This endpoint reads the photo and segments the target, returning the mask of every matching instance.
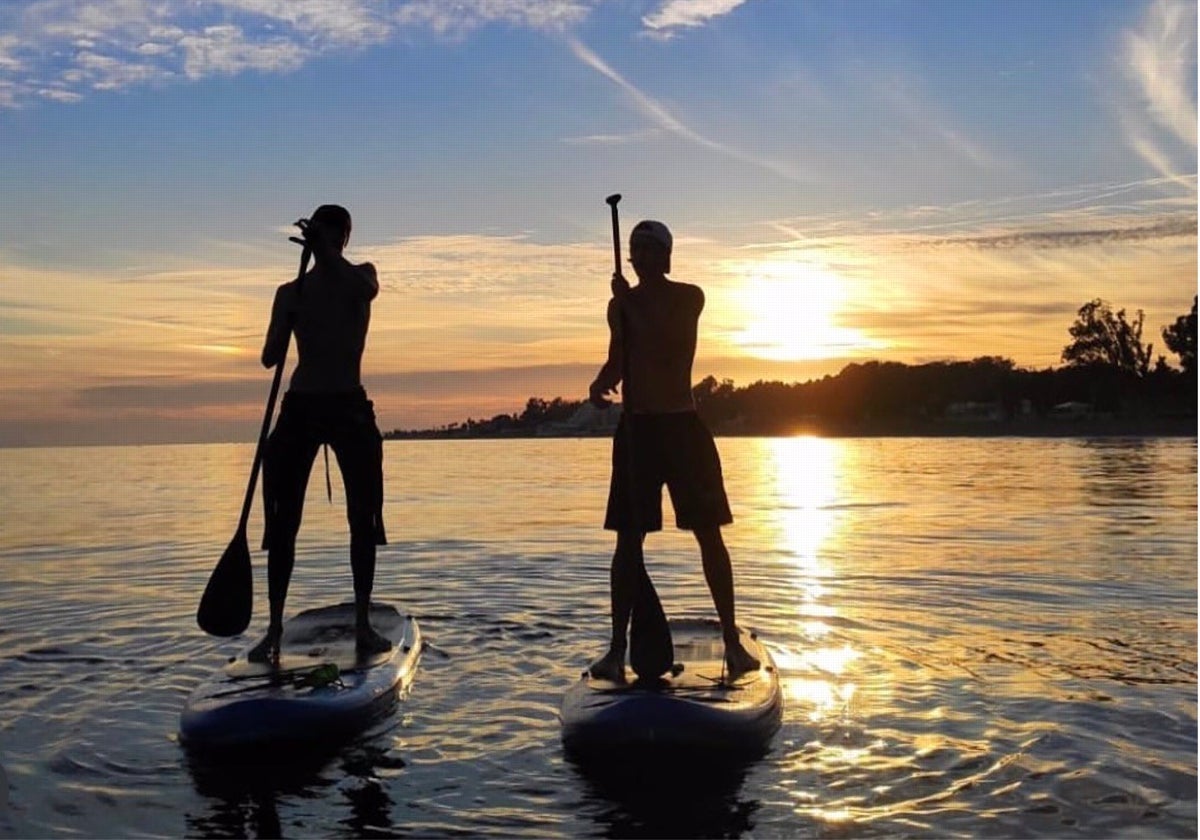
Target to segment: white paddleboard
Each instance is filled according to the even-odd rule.
[[[563,745],[573,754],[606,753],[638,748],[657,748],[754,753],[764,751],[781,724],[783,700],[777,670],[770,654],[755,635],[742,631],[741,642],[762,663],[759,669],[730,680],[724,672],[723,657],[724,646],[718,622],[686,618],[670,622],[677,664],[671,673],[654,682],[640,681],[627,667],[625,683],[592,678],[587,672],[565,694],[561,712]]]
[[[383,604],[371,604],[371,621],[376,630],[394,643],[389,651],[362,658],[355,650],[354,604],[347,603],[304,611],[285,622],[278,667],[247,661],[249,648],[194,691],[187,701],[180,717],[180,738],[186,747],[207,750],[241,749],[267,745],[303,747],[340,739],[363,728],[391,708],[413,681],[422,650],[421,634],[414,618]]]

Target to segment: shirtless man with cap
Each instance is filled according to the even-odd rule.
[[[618,271],[612,278],[613,296],[606,311],[610,334],[608,357],[588,391],[592,404],[606,407],[623,374],[622,352],[629,354],[620,425],[614,437],[613,469],[604,528],[618,532],[611,570],[612,637],[609,651],[589,667],[593,677],[623,681],[628,625],[641,570],[645,533],[662,530],[661,487],[667,485],[675,512],[677,528],[693,531],[699,545],[704,572],[722,627],[727,668],[733,676],[757,669],[760,663],[741,645],[735,619],[735,594],[730,557],[720,527],[733,522],[713,437],[696,412],[691,381],[699,318],[706,300],[700,287],[668,279],[673,240],[666,225],[648,219],[637,224],[630,233],[630,261],[640,282],[633,289]],[[635,470],[631,477],[626,428],[632,421]],[[635,511],[630,498],[638,500]]]

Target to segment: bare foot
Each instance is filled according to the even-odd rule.
[[[358,654],[368,656],[388,652],[394,644],[390,640],[377,632],[373,627],[368,626],[364,628],[358,628],[356,635],[356,650]]]
[[[738,640],[727,642],[725,648],[725,660],[728,676],[731,680],[749,672],[758,670],[761,664],[758,659],[748,652]]]
[[[269,627],[263,639],[247,653],[247,660],[251,662],[270,665],[278,668],[280,656],[280,644],[282,629]]]
[[[591,664],[588,670],[592,678],[607,680],[614,682],[625,682],[625,649],[610,648],[606,654]]]

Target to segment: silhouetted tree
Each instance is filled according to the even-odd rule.
[[[1078,311],[1076,320],[1068,330],[1074,340],[1062,350],[1062,360],[1071,365],[1081,367],[1105,367],[1118,374],[1130,374],[1138,378],[1144,377],[1149,369],[1153,345],[1143,345],[1141,341],[1145,314],[1139,309],[1135,321],[1127,320],[1125,310],[1121,309],[1114,314],[1109,303],[1098,298],[1083,305]]]
[[[1194,375],[1196,371],[1197,319],[1197,297],[1193,297],[1193,305],[1189,314],[1179,316],[1172,326],[1163,328],[1162,333],[1164,341],[1169,349],[1179,356],[1181,366],[1186,374]]]

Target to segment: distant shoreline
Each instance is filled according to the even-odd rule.
[[[874,423],[868,421],[839,424],[800,424],[786,430],[713,429],[714,436],[720,438],[783,438],[805,436],[832,438],[882,438],[889,437],[948,438],[1026,437],[1037,438],[1090,438],[1115,437],[1176,438],[1197,437],[1197,417],[1190,417],[1042,419],[950,422],[946,420],[903,423],[893,421]],[[499,432],[468,432],[462,429],[448,430],[437,429],[406,432],[390,432],[384,435],[385,440],[501,440],[522,439],[611,438],[613,430],[581,432],[512,429]]]

